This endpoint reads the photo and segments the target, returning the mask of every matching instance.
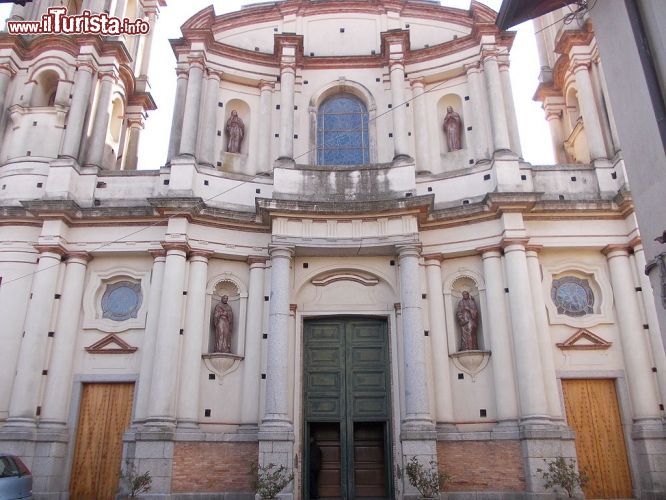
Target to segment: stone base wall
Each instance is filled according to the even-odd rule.
[[[250,465],[258,461],[258,442],[176,442],[174,449],[172,477],[172,493],[210,493],[233,492],[251,492],[251,482]]]
[[[448,473],[452,478],[445,488],[446,492],[467,491],[490,491],[523,492],[526,488],[522,454],[520,440],[498,440],[496,441],[438,441],[437,446],[438,467],[440,471]]]

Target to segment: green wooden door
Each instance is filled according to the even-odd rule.
[[[373,318],[346,318],[334,317],[306,321],[304,347],[304,406],[306,463],[304,469],[305,498],[391,498],[389,365],[388,360],[388,334],[386,321]]]

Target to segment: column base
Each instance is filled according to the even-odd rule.
[[[574,431],[565,426],[547,425],[530,423],[524,426],[521,421],[520,430],[520,439],[525,473],[526,487],[527,492],[533,494],[545,494],[549,492],[545,487],[542,475],[537,469],[546,469],[546,463],[560,457],[570,460],[576,460],[575,437]]]
[[[666,498],[666,472],[661,464],[666,463],[666,428],[662,421],[657,419],[642,419],[633,423],[631,433],[636,461],[636,469],[635,474],[638,484],[633,486],[640,491],[640,498],[651,499]]]
[[[400,439],[401,439],[402,451],[401,463],[397,464],[401,472],[398,476],[402,478],[402,489],[405,497],[414,495],[418,495],[418,491],[410,484],[406,472],[406,468],[409,462],[414,458],[428,469],[432,468],[438,468],[437,463],[437,434],[435,430],[435,426],[430,422],[430,431],[419,431],[405,430],[405,423],[403,423]]]
[[[150,496],[170,498],[172,484],[172,476],[176,431],[172,429],[160,429],[149,426],[132,426],[123,437],[123,451],[122,468],[126,467],[127,462],[133,465],[138,475],[150,470],[152,481]]]

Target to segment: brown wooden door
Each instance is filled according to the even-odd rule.
[[[575,442],[579,468],[586,471],[591,480],[583,490],[587,498],[628,498],[632,496],[632,486],[620,414],[617,399],[614,380],[598,379],[578,379],[574,380],[563,380],[563,390],[568,424],[576,433]]]
[[[76,445],[70,483],[70,500],[113,500],[117,492],[122,456],[122,434],[130,424],[134,387],[134,383],[123,383],[121,384],[84,384],[80,406],[76,438]]]

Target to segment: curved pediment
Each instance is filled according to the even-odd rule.
[[[353,270],[339,270],[337,271],[329,271],[320,274],[311,279],[311,283],[315,286],[326,286],[333,283],[341,281],[346,281],[358,283],[367,286],[374,286],[378,284],[380,280],[372,274]]]

